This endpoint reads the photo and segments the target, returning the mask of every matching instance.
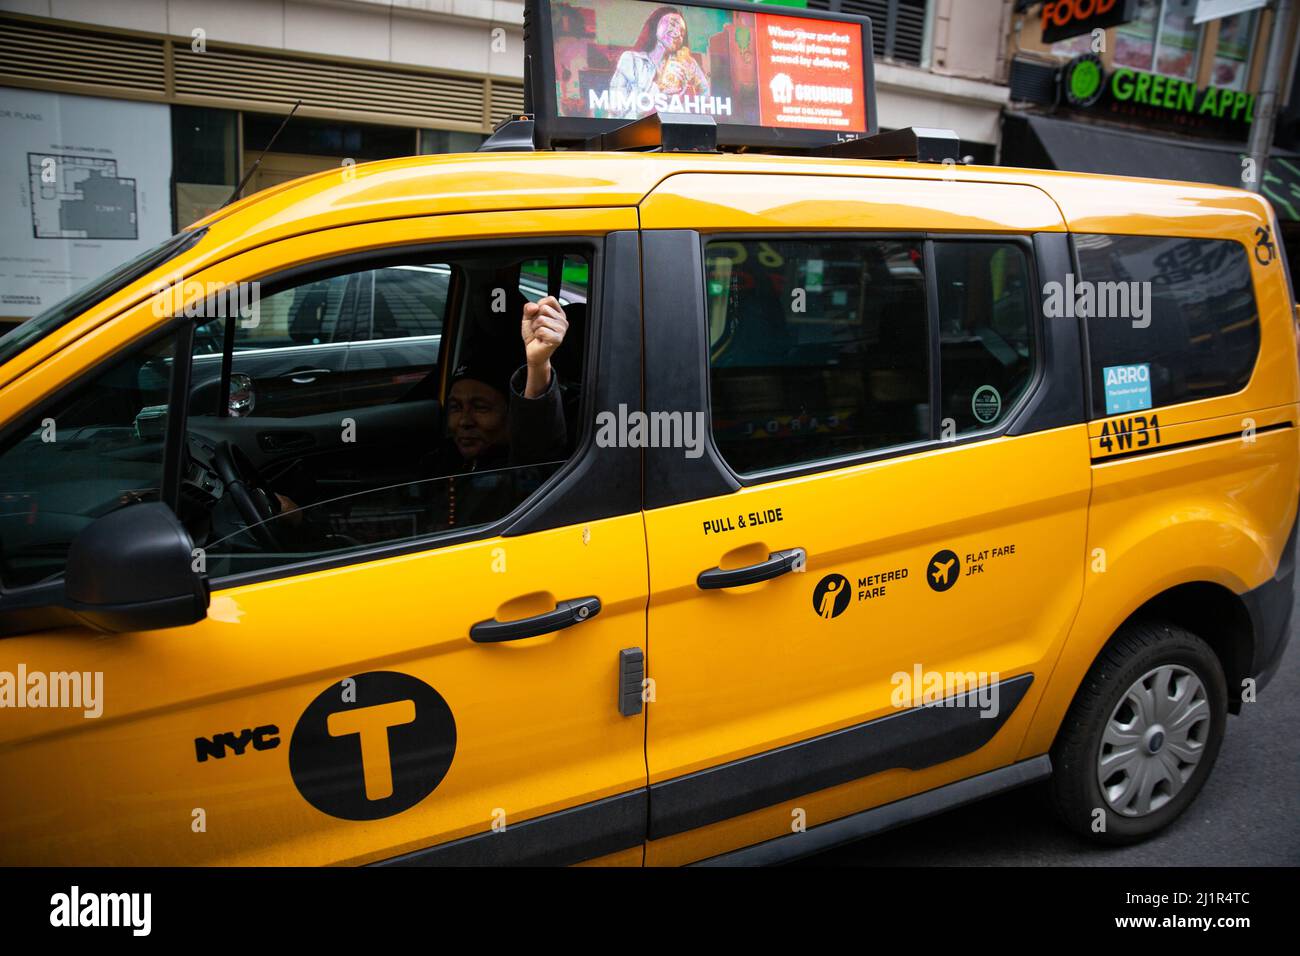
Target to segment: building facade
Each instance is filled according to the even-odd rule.
[[[0,322],[28,317],[225,203],[297,100],[302,105],[246,186],[246,194],[304,174],[355,162],[421,153],[473,150],[503,116],[523,108],[522,2],[512,0],[181,0],[0,0],[0,146],[3,156],[5,237],[0,240]]]
[[[806,0],[807,7],[869,16],[872,20],[877,101],[881,130],[912,126],[951,129],[962,139],[963,154],[976,163],[996,163],[1002,112],[1008,101],[1004,43],[1011,15],[1011,0]]]
[[[1254,186],[1274,204],[1292,272],[1300,265],[1300,100],[1297,57],[1300,4],[1292,4],[1288,22],[1278,23],[1271,5],[1259,0],[1064,0],[1039,2],[1017,1],[1008,31],[1007,54],[1010,100],[1002,120],[1002,164],[1206,182],[1235,186]],[[1272,157],[1264,169],[1255,169],[1246,152],[1270,42],[1276,30],[1282,32],[1284,56]]]

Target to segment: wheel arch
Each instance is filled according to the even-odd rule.
[[[1256,655],[1257,633],[1252,614],[1244,596],[1222,582],[1193,574],[1182,581],[1161,583],[1155,591],[1146,595],[1128,611],[1092,632],[1105,636],[1090,642],[1079,629],[1080,621],[1068,636],[1060,658],[1051,673],[1017,758],[1049,752],[1057,741],[1071,707],[1087,675],[1123,626],[1134,621],[1164,620],[1189,630],[1207,643],[1222,665],[1227,686],[1229,714],[1240,713],[1245,678],[1251,674]]]
[[[1147,600],[1130,614],[1119,627],[1138,620],[1162,620],[1176,624],[1201,638],[1209,645],[1222,665],[1228,690],[1229,713],[1240,713],[1244,679],[1249,675],[1255,656],[1256,635],[1249,608],[1241,596],[1219,583],[1201,580],[1184,583],[1166,589]],[[1117,632],[1118,628],[1097,651],[1094,662]]]

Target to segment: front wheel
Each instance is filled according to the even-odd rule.
[[[1122,844],[1143,840],[1174,821],[1194,799],[1209,775],[1223,740],[1227,710],[1226,682],[1219,659],[1205,642],[1191,632],[1165,621],[1127,623],[1117,632],[1088,673],[1073,702],[1052,751],[1054,770],[1050,791],[1059,816],[1074,831],[1099,843]]]

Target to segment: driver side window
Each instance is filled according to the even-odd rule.
[[[216,408],[226,334],[233,333],[233,378],[246,402],[236,410],[240,416],[297,417],[393,401],[404,390],[403,386],[422,377],[437,364],[453,269],[446,263],[424,263],[329,275],[285,288],[264,290],[259,282],[240,283],[223,290],[225,300],[212,300],[216,317],[199,325],[195,333],[194,397],[201,411]],[[227,327],[226,316],[238,317]]]
[[[227,322],[246,324],[242,317],[211,319],[195,342],[180,515],[215,578],[489,526],[514,511],[564,465],[576,444],[589,287],[589,255],[575,250],[477,250],[438,261],[402,261],[384,267],[310,280],[265,297],[257,324],[293,329],[284,316],[315,300],[332,341],[240,351],[256,332],[235,328],[229,367],[222,361]],[[283,357],[310,354],[309,368],[286,367]],[[262,331],[263,341],[280,341],[275,331]],[[280,362],[273,375],[259,363]]]

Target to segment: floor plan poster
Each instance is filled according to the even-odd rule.
[[[138,239],[136,180],[118,175],[117,160],[37,152],[28,154],[28,179],[33,215],[33,236],[45,239]]]
[[[170,112],[167,106],[0,88],[0,194],[4,228],[0,230],[0,317],[30,317],[170,235],[172,220],[168,198],[171,160]]]

